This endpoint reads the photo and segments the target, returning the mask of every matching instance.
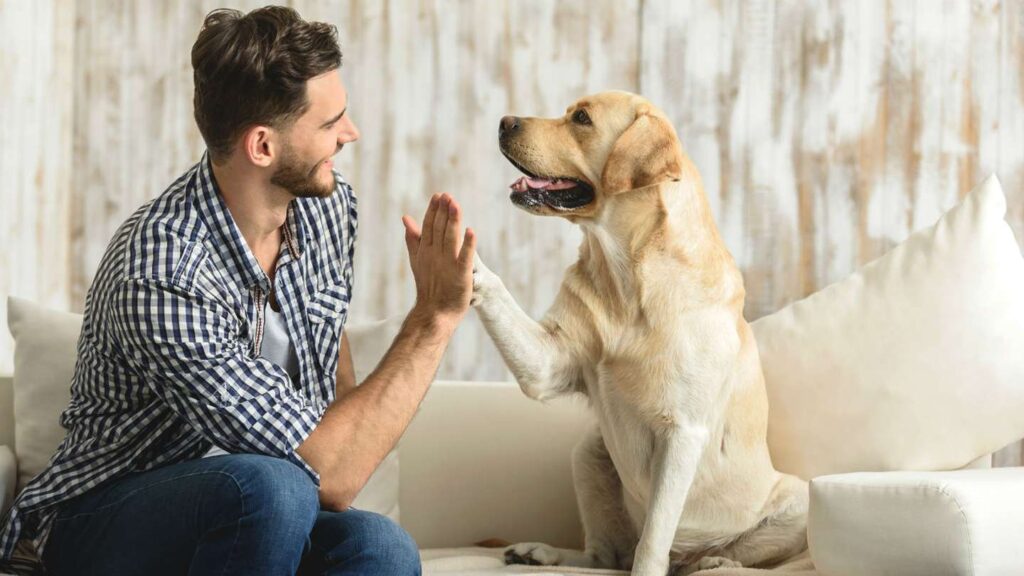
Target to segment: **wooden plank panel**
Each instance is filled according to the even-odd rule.
[[[68,198],[73,170],[71,139],[71,109],[73,56],[71,40],[74,17],[73,0],[47,0],[35,2],[0,1],[0,96],[0,171],[3,183],[0,187],[0,288],[0,350],[0,375],[13,373],[13,342],[7,328],[6,294],[17,295],[60,310],[69,306],[68,228],[70,215]]]

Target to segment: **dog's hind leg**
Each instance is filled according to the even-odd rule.
[[[741,535],[718,555],[737,561],[744,566],[769,568],[791,558],[804,551],[807,547],[806,526],[808,507],[808,483],[794,476],[781,474],[779,480],[772,492],[766,507],[767,513],[761,523]]]
[[[524,543],[511,546],[505,551],[505,561],[510,564],[533,564],[622,569],[629,569],[632,565],[634,551],[638,538],[636,529],[626,510],[623,500],[622,484],[596,424],[589,430],[573,452],[573,475],[585,538],[585,547],[584,551],[560,549],[537,543]]]

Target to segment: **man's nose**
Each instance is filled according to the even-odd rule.
[[[520,126],[520,118],[513,116],[505,116],[500,120],[499,131],[499,136],[502,137],[510,135],[519,130]]]
[[[361,134],[357,126],[349,119],[345,119],[347,120],[341,131],[338,135],[338,140],[339,144],[344,144],[358,140],[360,138]]]

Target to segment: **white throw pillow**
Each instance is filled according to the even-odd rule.
[[[44,469],[65,435],[65,430],[59,424],[60,413],[67,407],[70,397],[70,388],[76,357],[77,343],[82,323],[82,315],[51,310],[24,299],[8,296],[8,327],[15,341],[13,389],[13,402],[15,425],[15,450],[18,462],[17,490],[21,490],[25,484]]]
[[[383,320],[352,324],[345,327],[345,332],[348,336],[357,384],[361,384],[376,367],[397,334],[404,318],[397,316]],[[384,459],[355,499],[352,505],[357,509],[373,511],[384,515],[396,522],[400,522],[399,493],[399,459],[398,450],[393,450]]]
[[[1010,228],[1005,221],[1006,201],[996,177],[989,177],[931,227],[915,232],[904,242],[848,278],[753,323],[767,385],[770,408],[768,436],[774,464],[780,470],[806,478],[835,473],[862,471],[954,469],[1024,436],[1024,261]]]
[[[404,316],[393,316],[383,320],[354,323],[345,326],[344,331],[348,337],[353,359],[356,382],[362,383],[376,367],[379,362],[390,347],[394,339],[397,335],[405,318]]]
[[[18,462],[18,490],[45,468],[66,433],[59,423],[60,414],[67,407],[77,353],[77,343],[82,323],[82,315],[73,313],[51,310],[27,300],[11,296],[8,300],[8,325],[15,342],[14,405],[15,427],[15,450]],[[398,521],[398,486],[399,476],[397,452],[392,452],[382,463],[353,504],[358,508],[379,513]],[[401,319],[366,324],[348,329],[357,373],[372,370],[396,333]],[[378,347],[385,341],[382,350]]]

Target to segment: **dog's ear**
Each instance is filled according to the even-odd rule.
[[[646,106],[642,106],[637,111],[636,117],[631,125],[617,139],[603,169],[601,180],[603,193],[610,194],[641,188],[669,180],[678,180],[682,177],[683,163],[683,153],[674,129],[668,121],[659,114],[654,113]]]

